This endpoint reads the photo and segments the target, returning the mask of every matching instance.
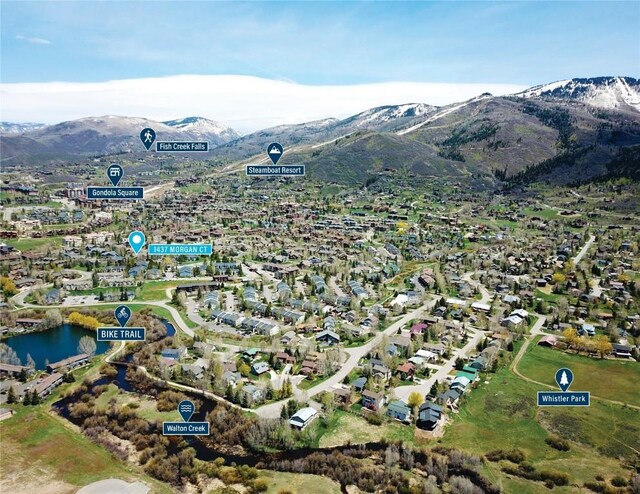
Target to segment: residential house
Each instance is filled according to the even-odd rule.
[[[295,357],[283,351],[279,351],[278,353],[277,351],[275,358],[283,364],[285,365],[290,364],[294,365],[296,361]]]
[[[404,402],[397,400],[390,402],[387,408],[386,415],[390,417],[401,421],[406,422],[410,421],[411,415],[411,410]]]
[[[259,376],[269,371],[269,367],[268,363],[264,362],[260,362],[254,363],[251,368],[253,373]]]
[[[46,369],[48,373],[53,373],[59,370],[64,369],[70,370],[88,364],[90,357],[89,355],[85,353],[70,357],[54,363],[47,365]]]
[[[50,394],[53,389],[62,383],[63,379],[63,375],[59,373],[55,372],[44,378],[38,383],[34,389],[40,398],[42,398]]]
[[[241,388],[241,392],[252,402],[259,402],[264,398],[264,394],[263,390],[252,384],[246,384]]]
[[[356,379],[351,383],[351,384],[353,388],[356,392],[363,392],[365,388],[367,382],[367,378],[365,377],[360,377]]]
[[[400,376],[402,380],[409,380],[413,379],[416,370],[416,366],[410,362],[405,362],[397,367],[396,371]]]
[[[340,336],[336,333],[330,330],[325,330],[321,332],[316,336],[316,341],[318,341],[328,345],[335,345],[340,343]]]
[[[289,420],[289,424],[294,428],[301,430],[305,429],[318,415],[318,411],[311,407],[306,407],[297,411]]]
[[[631,353],[632,349],[630,346],[614,343],[616,344],[612,344],[613,352],[614,355],[619,358],[629,358],[633,355]]]
[[[182,347],[177,349],[171,348],[167,348],[162,350],[161,355],[164,358],[171,359],[179,361],[187,355],[187,351],[186,347]]]
[[[361,402],[363,407],[375,411],[380,410],[384,403],[384,395],[381,393],[375,392],[368,390],[364,390],[362,393],[362,397]]]
[[[421,405],[419,409],[417,421],[417,426],[422,429],[433,431],[438,425],[442,417],[442,407],[430,401],[427,401]]]

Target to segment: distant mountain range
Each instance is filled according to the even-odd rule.
[[[89,117],[48,126],[40,124],[31,124],[22,132],[17,131],[19,124],[3,122],[0,150],[5,162],[10,163],[24,161],[25,159],[41,161],[49,159],[58,159],[140,152],[144,151],[139,138],[140,131],[146,127],[152,127],[156,132],[158,140],[208,140],[211,146],[216,146],[241,137],[236,131],[217,122],[200,117],[191,117],[163,122],[159,122],[143,118],[116,116],[109,115],[100,117]],[[10,129],[7,134],[4,129]]]
[[[81,156],[141,152],[138,134],[143,127],[153,127],[161,140],[208,139],[215,147],[208,156],[228,162],[237,162],[240,170],[243,162],[264,160],[266,145],[276,140],[286,148],[281,164],[306,164],[308,176],[334,182],[361,183],[374,177],[398,175],[472,177],[519,183],[543,180],[558,183],[614,176],[640,176],[640,81],[632,77],[600,77],[587,79],[572,79],[533,87],[518,94],[500,97],[484,94],[467,101],[442,107],[418,103],[378,107],[342,120],[328,119],[293,125],[278,126],[242,136],[224,125],[198,117],[162,122],[126,117],[86,118],[40,128],[28,128],[18,133],[14,124],[2,124],[1,152],[5,163],[13,164]]]

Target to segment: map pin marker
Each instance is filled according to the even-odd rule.
[[[188,400],[182,400],[178,405],[178,410],[180,414],[183,419],[183,421],[188,422],[194,413],[195,411],[195,407],[194,403]]]
[[[118,186],[118,184],[122,178],[124,174],[123,168],[119,164],[113,163],[108,167],[107,171],[107,175],[113,186]]]
[[[145,244],[146,241],[144,233],[140,231],[134,231],[130,233],[128,239],[129,243],[135,254],[137,255]]]
[[[567,368],[562,368],[557,371],[555,375],[555,379],[558,385],[563,392],[566,392],[569,388],[573,380],[573,374],[571,370]]]
[[[117,320],[121,327],[125,327],[127,323],[131,317],[131,310],[127,306],[121,305],[116,308],[114,312],[116,320]]]
[[[278,162],[282,155],[284,151],[283,146],[278,143],[271,143],[267,148],[267,153],[274,165]]]
[[[150,149],[152,145],[156,138],[156,134],[154,130],[150,128],[146,128],[142,130],[140,134],[140,138],[143,144],[146,148],[148,150]]]

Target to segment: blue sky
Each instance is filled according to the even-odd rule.
[[[366,3],[314,2],[293,3],[277,2],[240,3],[202,2],[15,2],[1,1],[1,42],[0,83],[62,81],[91,82],[188,74],[210,75],[225,74],[248,75],[302,84],[335,85],[399,81],[462,83],[500,83],[530,85],[578,76],[621,75],[640,76],[640,2],[439,2],[378,2]]]

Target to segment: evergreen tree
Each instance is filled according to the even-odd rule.
[[[13,386],[11,386],[8,391],[7,398],[7,403],[10,404],[16,403],[17,399],[17,397]]]
[[[30,405],[31,405],[31,395],[29,391],[26,391],[23,400],[23,405],[27,406]]]

